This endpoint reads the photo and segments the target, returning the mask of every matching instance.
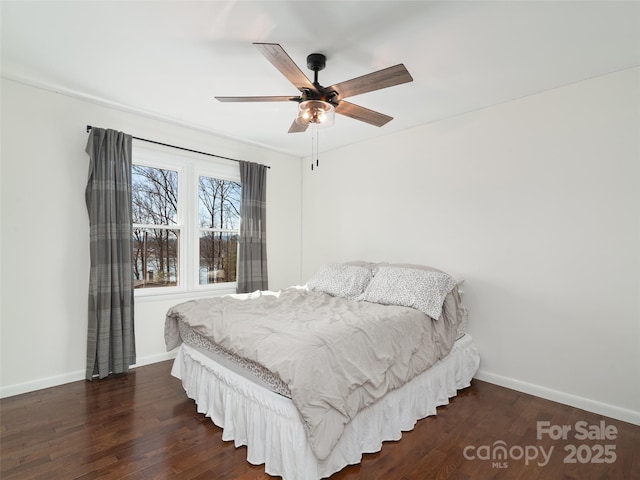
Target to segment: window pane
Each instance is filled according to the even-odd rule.
[[[222,180],[204,176],[199,176],[199,226],[209,228],[238,230],[239,226],[239,215],[241,187],[239,183],[226,180]]]
[[[211,232],[201,231],[199,243],[200,249],[199,284],[202,285],[214,283],[231,282],[236,282],[236,273],[238,238],[237,233]]]
[[[178,249],[180,230],[162,229],[143,229],[134,227],[133,234],[133,240],[134,288],[164,287],[177,285],[179,277]]]
[[[134,224],[159,225],[177,225],[178,180],[178,173],[175,171],[139,165],[133,165],[132,170],[132,215]]]

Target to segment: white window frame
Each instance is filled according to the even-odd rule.
[[[195,153],[159,146],[148,146],[134,142],[132,148],[132,164],[178,171],[178,206],[177,217],[178,225],[169,227],[180,231],[178,251],[178,286],[138,288],[134,290],[136,298],[177,295],[191,292],[208,293],[214,292],[223,293],[236,292],[237,282],[225,282],[199,285],[199,213],[198,180],[201,175],[240,183],[240,174],[237,162],[214,158]]]
[[[232,284],[234,289],[237,285],[237,281],[201,285],[199,282],[199,265],[200,231],[208,229],[203,229],[199,224],[199,191],[198,193],[199,178],[203,176],[240,183],[240,178],[239,169],[236,162],[234,162],[236,172],[232,172],[228,170],[216,168],[205,168],[205,165],[195,169],[192,183],[195,189],[195,193],[193,215],[193,241],[191,250],[194,255],[193,261],[195,266],[193,282],[194,286],[193,290],[213,290],[227,288]],[[237,230],[215,229],[210,230],[218,232],[220,231],[225,232],[239,233],[239,227]],[[236,173],[235,177],[230,174]]]

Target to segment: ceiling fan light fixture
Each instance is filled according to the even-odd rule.
[[[323,100],[307,100],[299,103],[298,112],[295,122],[302,126],[306,126],[313,123],[319,127],[327,127],[333,125],[335,120],[335,109],[333,105]]]

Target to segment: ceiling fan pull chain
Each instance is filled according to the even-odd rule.
[[[313,125],[311,125],[311,151],[312,162],[311,163],[311,169],[313,172],[314,168],[314,163],[313,161],[314,157],[314,153],[315,141],[314,143],[315,135],[315,126]]]
[[[316,167],[319,167],[319,133],[318,128],[315,128],[316,134]]]
[[[311,123],[311,144],[312,142],[311,155],[312,159],[311,164],[311,170],[314,171],[314,157],[315,159],[315,167],[319,167],[319,135],[318,129],[316,124]]]

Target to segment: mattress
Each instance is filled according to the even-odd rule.
[[[346,427],[337,444],[326,459],[320,460],[315,456],[310,446],[298,411],[291,400],[253,373],[245,370],[236,363],[217,352],[198,346],[183,344],[179,347],[171,374],[180,379],[188,397],[195,401],[198,412],[208,417],[223,430],[222,440],[234,442],[235,446],[247,445],[247,460],[254,465],[264,464],[266,473],[282,477],[286,480],[316,480],[327,477],[348,465],[360,463],[363,453],[373,453],[382,449],[382,442],[400,440],[403,431],[412,430],[419,419],[436,414],[436,408],[449,402],[459,389],[468,387],[479,366],[479,356],[470,335],[466,334],[457,340],[448,355],[401,387],[390,392],[373,404],[359,412]]]

